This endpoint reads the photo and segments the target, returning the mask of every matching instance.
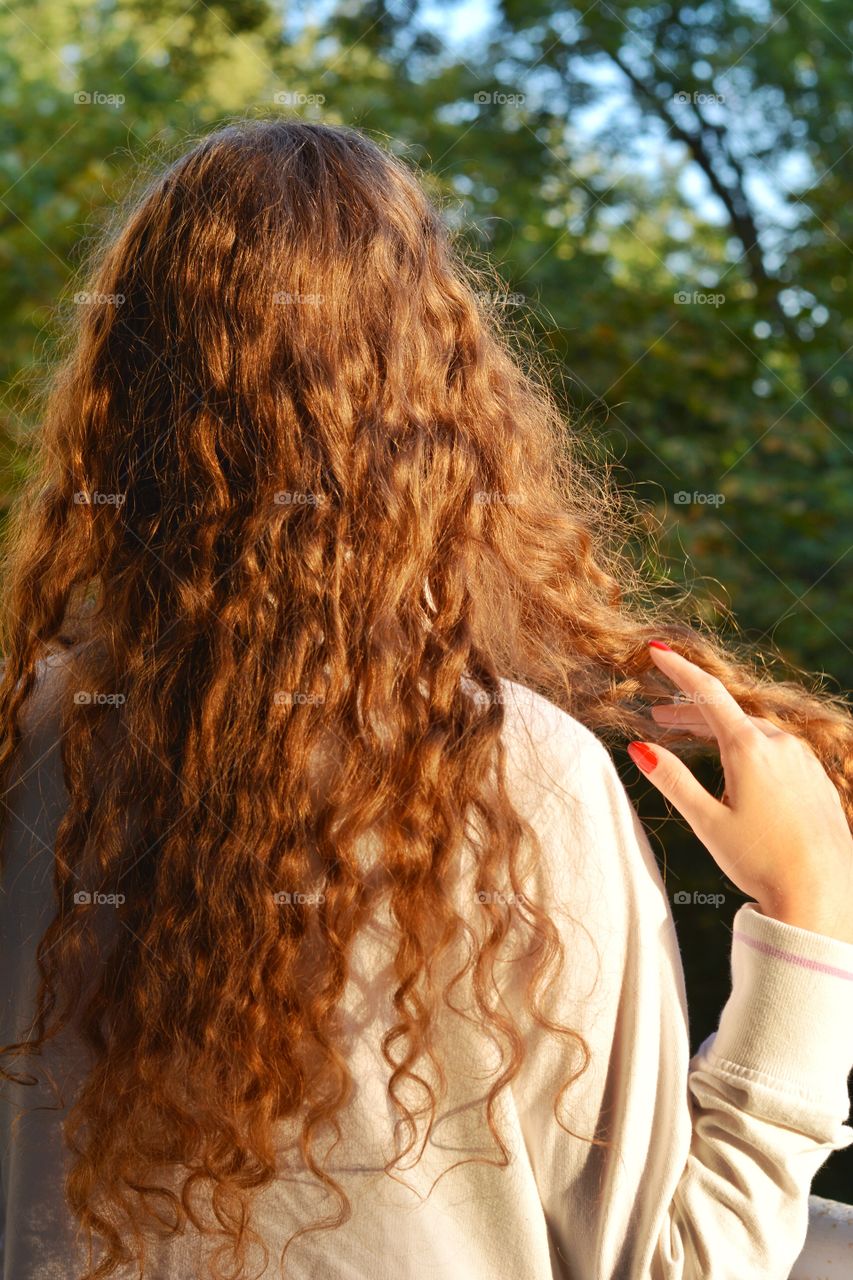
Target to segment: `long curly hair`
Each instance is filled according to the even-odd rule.
[[[38,946],[38,1009],[30,1036],[0,1050],[10,1069],[73,1022],[93,1063],[63,1123],[72,1160],[65,1187],[69,1207],[89,1243],[88,1280],[144,1258],[147,1228],[206,1230],[193,1194],[208,1194],[235,1275],[242,1274],[254,1193],[276,1179],[276,1132],[292,1121],[305,1167],[338,1201],[338,1212],[291,1236],[346,1222],[349,1200],[318,1154],[321,1137],[340,1130],[352,1084],[337,1017],[355,937],[383,900],[395,925],[393,1021],[382,1041],[398,1146],[387,1172],[413,1148],[418,1117],[405,1098],[405,1081],[421,1085],[428,1128],[442,1094],[435,1031],[456,987],[502,1051],[483,1109],[500,1165],[509,1160],[495,1105],[524,1062],[524,1037],[501,999],[495,964],[517,942],[531,958],[525,1001],[533,1020],[574,1047],[557,1104],[589,1061],[583,1037],[547,1014],[546,1001],[566,958],[553,920],[525,889],[538,841],[507,787],[502,680],[528,686],[610,741],[656,733],[647,704],[666,692],[647,655],[647,640],[662,636],[724,681],[747,712],[767,716],[811,742],[853,816],[853,725],[840,699],[771,677],[745,649],[736,656],[674,591],[644,577],[625,537],[627,517],[604,470],[590,462],[541,371],[504,323],[492,276],[462,253],[437,202],[407,163],[357,130],[301,121],[248,119],[216,129],[152,177],[108,227],[87,264],[83,300],[45,401],[30,479],[16,506],[4,560],[3,671],[0,687],[0,774],[4,779],[23,735],[21,720],[48,655],[61,651],[69,672],[58,696],[67,805],[55,842],[56,915]],[[475,925],[447,891],[465,842],[476,850]],[[80,889],[123,896],[108,952]],[[365,837],[379,838],[372,867],[360,855]]]

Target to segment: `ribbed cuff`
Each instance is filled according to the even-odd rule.
[[[748,1074],[776,1091],[801,1100],[840,1121],[848,1117],[847,1078],[853,1066],[853,945],[784,923],[764,915],[755,903],[744,904],[734,916],[731,960],[733,989],[721,1016],[718,1030],[706,1053],[709,1059],[735,1074]]]

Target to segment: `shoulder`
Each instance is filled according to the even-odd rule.
[[[67,688],[71,665],[71,655],[64,650],[54,649],[38,660],[35,665],[35,682],[19,714],[19,726],[21,734],[21,747],[23,755],[35,753],[39,755],[59,738],[63,697]],[[0,663],[0,676],[4,674],[6,663],[5,658]]]
[[[507,780],[515,805],[555,847],[565,850],[567,842],[576,849],[600,849],[595,858],[610,857],[628,840],[634,839],[636,816],[608,749],[592,730],[551,701],[527,687],[511,681],[503,681],[504,739]]]
[[[18,715],[19,739],[4,778],[4,805],[6,814],[0,835],[0,865],[4,879],[4,892],[14,884],[24,899],[14,899],[25,915],[30,908],[36,880],[46,889],[50,881],[50,864],[56,827],[67,805],[62,756],[62,695],[64,664],[51,653],[38,661],[35,668],[35,682]]]
[[[532,767],[539,778],[554,774],[563,779],[581,778],[587,786],[593,779],[612,781],[617,775],[608,750],[592,730],[557,705],[528,687],[508,680],[501,680],[502,703],[504,710],[504,733],[510,760],[517,770],[524,771]]]
[[[524,686],[503,680],[507,770],[514,801],[543,838],[545,861],[552,865],[553,879],[577,892],[578,876],[594,879],[605,893],[609,912],[616,912],[616,898],[651,897],[654,912],[660,915],[662,885],[654,854],[638,815],[607,747],[588,727],[545,698]]]

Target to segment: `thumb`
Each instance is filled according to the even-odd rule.
[[[627,747],[630,758],[664,796],[687,821],[697,835],[711,823],[718,811],[725,808],[697,780],[684,763],[670,751],[656,743],[632,742]]]

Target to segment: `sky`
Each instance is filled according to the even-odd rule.
[[[448,59],[470,60],[472,68],[478,64],[477,51],[499,19],[498,5],[492,0],[428,0],[418,6],[419,25],[435,35],[447,51]],[[568,127],[575,136],[592,140],[612,114],[624,118],[637,114],[632,95],[623,74],[614,65],[587,59],[579,63],[582,76],[603,91],[594,106],[574,109]],[[683,161],[684,145],[667,138],[665,128],[646,120],[639,124],[623,167],[653,180],[665,169],[678,168]],[[679,185],[684,200],[708,223],[724,225],[729,219],[697,165],[688,163],[683,169]],[[766,173],[754,168],[747,181],[749,193],[759,211],[772,223],[790,227],[799,217]],[[790,191],[806,190],[813,178],[806,156],[788,153],[782,180]],[[309,10],[299,9],[297,21],[321,28],[336,8],[336,0],[318,0]],[[740,6],[761,20],[773,21],[773,9],[768,0],[740,0]],[[535,73],[522,88],[535,93],[538,84]],[[520,86],[508,86],[508,91],[518,90]]]

